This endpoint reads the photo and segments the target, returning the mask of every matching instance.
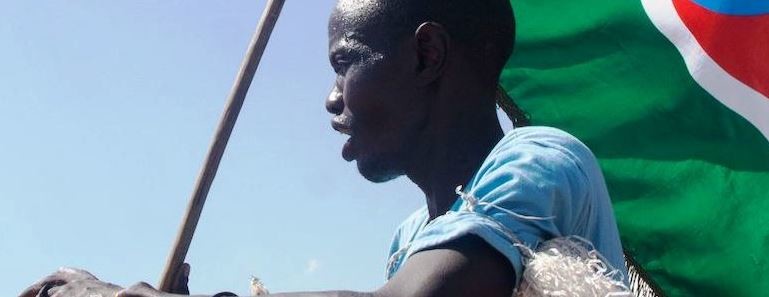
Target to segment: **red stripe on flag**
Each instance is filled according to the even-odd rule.
[[[691,32],[705,51],[717,64],[734,77],[769,98],[769,15],[747,16],[733,16],[719,14],[702,7],[689,0],[673,0],[674,5],[683,22]]]

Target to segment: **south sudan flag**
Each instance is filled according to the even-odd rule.
[[[503,73],[501,83],[511,96],[530,114],[533,124],[559,127],[579,137],[595,152],[604,171],[612,197],[625,249],[636,259],[668,296],[769,296],[769,0],[511,0],[518,22],[516,50]]]

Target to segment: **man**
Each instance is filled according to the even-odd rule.
[[[522,275],[524,258],[516,243],[532,246],[552,238],[573,235],[588,239],[612,266],[624,270],[619,238],[606,188],[596,161],[587,148],[568,134],[552,128],[534,127],[518,128],[505,136],[497,121],[495,100],[499,75],[512,50],[515,27],[509,0],[339,0],[329,22],[329,59],[338,76],[325,106],[333,115],[332,128],[351,136],[342,149],[344,159],[356,162],[360,174],[372,182],[383,182],[405,175],[425,193],[426,206],[405,221],[396,233],[388,266],[388,283],[374,292],[331,292],[280,294],[275,296],[479,296],[511,296]],[[166,296],[145,284],[139,284],[124,290],[96,285],[95,278],[75,273],[55,275],[24,292],[23,297],[31,297],[40,292],[56,297],[76,296],[78,282],[98,288],[91,290],[119,291],[117,297]],[[57,281],[60,286],[41,290],[42,285]]]

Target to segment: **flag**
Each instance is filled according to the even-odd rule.
[[[592,149],[601,164],[613,202],[624,247],[649,274],[668,296],[755,296],[769,293],[769,0],[512,0],[517,22],[516,50],[504,70],[500,82],[514,100],[530,115],[533,124],[558,127],[575,135]]]

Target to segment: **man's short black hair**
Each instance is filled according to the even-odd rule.
[[[374,0],[376,3],[369,16],[369,22],[374,22],[378,30],[392,38],[396,38],[414,33],[418,26],[425,22],[436,22],[445,27],[453,41],[460,43],[479,55],[483,55],[493,63],[500,71],[513,51],[515,35],[515,22],[512,8],[509,0]]]

